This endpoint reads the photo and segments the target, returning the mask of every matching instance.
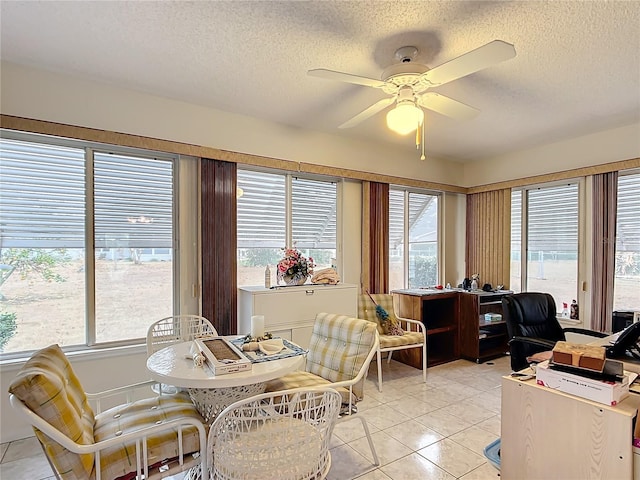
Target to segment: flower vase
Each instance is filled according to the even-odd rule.
[[[297,273],[292,275],[283,275],[279,277],[279,281],[284,284],[288,286],[303,285],[307,279],[307,275],[301,274],[302,273]]]

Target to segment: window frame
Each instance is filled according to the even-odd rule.
[[[340,240],[342,232],[342,202],[343,196],[342,191],[343,187],[342,183],[342,179],[331,176],[303,173],[285,170],[239,165],[238,172],[253,172],[280,176],[284,177],[284,227],[285,231],[284,240],[285,244],[281,248],[294,246],[304,251],[309,247],[301,247],[294,243],[293,234],[293,184],[295,179],[307,180],[312,181],[330,183],[335,185],[335,219],[336,225],[335,248],[335,258],[337,263],[341,265],[343,248]],[[272,286],[276,276],[275,265],[270,265],[272,278],[271,280]],[[257,284],[249,284],[247,285],[238,283],[238,287],[254,286]],[[237,251],[241,248],[237,246]],[[258,285],[262,285],[261,281]]]
[[[403,256],[403,284],[402,289],[413,288],[417,287],[409,287],[410,263],[409,255],[411,243],[409,237],[410,233],[409,216],[410,212],[409,203],[411,194],[429,195],[435,197],[437,201],[436,222],[437,227],[436,242],[436,247],[437,275],[436,284],[442,284],[444,265],[442,265],[443,251],[443,220],[444,196],[443,192],[404,186],[400,185],[389,185],[389,191],[403,192],[403,237],[402,241],[404,253]],[[391,256],[389,253],[389,262],[391,262]],[[395,290],[390,286],[390,290]],[[389,271],[392,269],[388,266]]]
[[[583,176],[574,178],[528,185],[512,189],[510,202],[513,209],[513,192],[519,191],[521,208],[520,225],[520,292],[528,292],[529,263],[528,259],[529,241],[529,218],[528,203],[530,191],[564,186],[573,184],[577,185],[577,219],[578,223],[577,230],[577,251],[575,296],[579,305],[583,306],[585,297],[585,280],[587,272],[587,260],[589,256],[587,250],[587,211],[585,207],[586,201],[586,181]],[[556,304],[556,316],[561,319],[562,306]],[[562,320],[574,321],[567,318]],[[582,318],[577,322],[583,322]]]
[[[84,177],[85,198],[84,213],[84,263],[85,267],[84,290],[85,301],[84,336],[85,343],[62,346],[64,352],[101,351],[99,350],[142,345],[145,341],[145,336],[114,341],[96,342],[95,256],[94,201],[94,153],[119,155],[153,159],[172,163],[172,202],[171,206],[172,228],[171,236],[172,264],[172,302],[174,315],[180,312],[180,252],[177,233],[179,229],[178,204],[180,196],[180,182],[179,178],[180,156],[172,153],[102,143],[55,136],[4,129],[0,129],[0,138],[10,140],[79,149],[84,151],[85,172]],[[13,352],[0,352],[0,361],[4,362],[22,358],[36,350],[24,350]]]

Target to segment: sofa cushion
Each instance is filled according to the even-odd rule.
[[[172,395],[162,395],[115,407],[96,415],[94,434],[96,442],[107,440],[140,428],[141,425],[153,425],[178,418],[191,417],[203,422],[202,418],[185,392]],[[136,463],[135,441],[124,444],[119,444],[101,451],[100,459],[102,479],[112,479],[122,477],[135,471]],[[177,429],[152,435],[147,440],[147,451],[149,465],[155,464],[166,459],[171,459],[179,456]],[[184,449],[185,454],[199,451],[200,447],[197,427],[189,427],[182,430]]]
[[[22,401],[31,410],[76,443],[86,445],[94,443],[93,429],[95,418],[83,389],[68,360],[58,345],[52,345],[34,353],[10,384],[9,391]],[[47,454],[64,480],[89,478],[94,460],[94,454],[76,454],[65,449],[38,430],[34,429]]]

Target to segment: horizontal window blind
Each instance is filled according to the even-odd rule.
[[[0,248],[84,248],[85,196],[84,180],[85,170],[84,149],[66,147],[4,139],[0,139]]]
[[[528,190],[528,251],[576,251],[578,243],[578,184],[572,184]]]
[[[437,242],[437,196],[415,193],[409,193],[409,243],[424,242]]]
[[[95,152],[94,156],[95,240],[96,248],[172,248],[173,175],[173,162],[169,160],[161,160]]]
[[[640,173],[634,173],[636,174],[622,175],[618,176],[618,201],[617,216],[616,249],[617,252],[640,252]]]
[[[237,248],[282,248],[286,246],[285,208],[285,176],[273,174],[243,170],[238,170],[237,175],[238,186],[242,191],[242,195],[238,198],[237,215]]]
[[[297,248],[323,248],[336,249],[336,210],[337,204],[335,183],[294,178],[292,182],[292,234],[294,243]]]

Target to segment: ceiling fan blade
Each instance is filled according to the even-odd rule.
[[[355,126],[363,121],[368,118],[374,115],[393,103],[394,103],[396,97],[390,97],[381,100],[377,102],[339,126],[340,129],[346,128],[350,128]]]
[[[513,45],[500,40],[495,40],[487,44],[460,56],[434,68],[423,74],[424,78],[434,85],[440,85],[473,73],[501,62],[517,56]]]
[[[382,88],[385,84],[385,82],[378,80],[340,72],[324,69],[314,69],[307,71],[308,75],[326,79],[333,80],[376,88]]]
[[[466,120],[472,118],[478,114],[479,110],[451,98],[435,92],[428,92],[418,98],[418,104],[423,107],[449,117],[460,120]]]

